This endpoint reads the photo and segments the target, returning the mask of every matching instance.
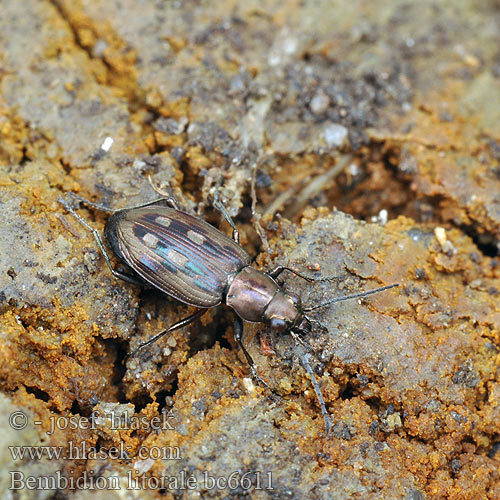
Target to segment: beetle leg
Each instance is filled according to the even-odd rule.
[[[335,276],[323,278],[318,278],[304,275],[287,266],[278,266],[268,273],[267,274],[275,280],[283,271],[287,270],[293,274],[305,280],[310,282],[339,280],[343,278],[342,276]]]
[[[328,328],[323,323],[304,314],[304,318],[312,325],[317,325],[320,329],[324,331],[328,331]]]
[[[327,409],[321,390],[320,386],[315,376],[309,361],[310,355],[304,348],[304,343],[296,333],[292,331],[291,334],[295,340],[300,351],[299,358],[302,367],[306,370],[310,377],[324,418],[326,434],[329,434],[332,426],[332,422]]]
[[[257,373],[255,364],[251,356],[248,352],[243,344],[242,340],[243,332],[243,322],[240,317],[236,317],[234,324],[234,337],[236,342],[239,346],[243,352],[250,367],[251,373],[255,380],[262,385],[265,389],[270,389],[267,383],[263,381]]]
[[[128,357],[134,356],[138,351],[143,349],[146,346],[151,344],[155,342],[165,335],[170,333],[187,325],[193,322],[200,317],[206,312],[206,309],[200,309],[191,315],[175,323],[168,328],[159,333],[140,345],[129,354]]]
[[[267,156],[264,156],[252,165],[252,175],[250,187],[252,204],[251,202],[252,224],[260,239],[262,244],[263,249],[266,253],[269,249],[269,244],[267,236],[260,222],[262,217],[260,213],[257,210],[257,200],[256,181],[257,171],[260,166],[267,160]]]
[[[80,202],[88,206],[104,212],[113,214],[122,210],[123,209],[112,209],[100,204],[95,203],[88,200],[72,192],[66,193]],[[179,209],[177,203],[175,199],[172,194],[172,197],[169,196],[156,199],[155,200],[131,207],[127,207],[127,210],[130,210],[149,206],[161,203],[165,203],[177,210]],[[62,203],[61,198],[59,201]],[[165,194],[164,192],[159,194]]]
[[[222,202],[218,199],[218,195],[217,194],[213,202],[214,207],[221,212],[221,213],[231,227],[233,231],[233,235],[232,236],[234,241],[238,244],[239,244],[239,232],[235,224]]]
[[[101,237],[98,231],[91,226],[80,216],[79,216],[63,198],[59,198],[58,200],[66,209],[70,213],[75,217],[78,222],[84,226],[87,230],[91,232],[108,267],[113,275],[117,278],[139,286],[144,286],[144,282],[133,276],[116,270],[113,268]]]
[[[114,213],[117,211],[112,209],[111,209],[103,205],[92,202],[82,197],[77,194],[72,192],[70,192],[66,193],[80,202],[83,203],[88,206],[107,213]],[[62,204],[70,211],[75,215],[68,207],[66,203],[62,201],[61,202],[62,198],[58,198],[60,199],[58,201]]]
[[[170,206],[176,210],[181,210],[178,202],[170,188],[170,187],[166,188],[169,190],[164,190],[158,186],[154,184],[153,179],[152,181],[151,175],[148,175],[148,179],[151,186],[155,192],[159,194],[162,198],[161,199],[166,201]]]

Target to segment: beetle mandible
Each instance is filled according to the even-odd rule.
[[[299,297],[282,289],[275,279],[285,270],[309,281],[316,281],[286,266],[278,266],[268,273],[252,268],[250,255],[239,245],[239,234],[236,226],[223,205],[217,198],[213,204],[222,214],[233,230],[232,239],[200,218],[181,209],[172,193],[165,193],[154,189],[165,197],[145,204],[129,208],[114,210],[91,202],[71,193],[78,200],[92,207],[112,214],[106,222],[104,233],[105,239],[118,258],[125,263],[132,272],[124,273],[113,268],[100,234],[75,212],[63,197],[58,200],[75,218],[91,232],[109,268],[115,277],[139,285],[150,285],[186,304],[200,308],[196,312],[159,333],[133,351],[131,355],[165,335],[191,323],[202,315],[208,309],[224,303],[235,311],[234,338],[244,354],[254,378],[265,387],[270,388],[258,375],[254,361],[242,342],[243,332],[243,321],[266,323],[275,332],[290,332],[300,344],[300,334],[308,330],[312,320],[305,313],[340,301],[362,297],[398,286],[394,284],[355,294],[334,298],[313,307],[304,308]],[[308,362],[308,353],[301,355],[301,362],[310,375],[325,421],[327,433],[331,424],[321,391]]]

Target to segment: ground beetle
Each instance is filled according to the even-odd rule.
[[[224,303],[233,308],[236,313],[234,329],[235,340],[247,359],[253,376],[264,386],[269,387],[258,375],[252,358],[242,343],[243,321],[268,323],[273,331],[291,333],[299,344],[303,345],[299,335],[309,329],[312,321],[304,313],[336,302],[367,296],[399,285],[394,284],[356,294],[334,298],[313,307],[302,308],[300,297],[282,290],[275,280],[285,270],[310,281],[315,279],[303,275],[286,266],[279,266],[267,274],[252,267],[250,256],[239,244],[238,230],[225,208],[217,199],[213,204],[222,214],[233,229],[233,240],[200,218],[180,209],[176,200],[171,193],[167,193],[154,189],[165,197],[143,205],[119,210],[112,210],[84,199],[72,193],[74,197],[90,206],[112,214],[106,223],[104,235],[107,242],[119,259],[133,271],[129,274],[114,270],[99,233],[80,217],[63,198],[58,200],[82,224],[91,231],[110,269],[114,276],[139,285],[150,285],[186,304],[201,308],[195,313],[171,326],[139,346],[131,355],[164,335],[189,324],[202,315],[206,310]],[[325,421],[327,433],[331,424],[321,392],[309,362],[309,354],[303,350],[300,361],[311,377]]]

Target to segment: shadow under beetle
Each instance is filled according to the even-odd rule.
[[[112,214],[107,221],[104,232],[105,239],[118,258],[130,267],[131,273],[124,273],[113,269],[100,234],[80,217],[64,199],[59,198],[59,202],[83,225],[91,232],[111,272],[116,277],[141,286],[150,285],[186,304],[198,307],[198,311],[156,335],[133,351],[131,355],[165,335],[189,324],[201,316],[208,309],[224,303],[235,311],[234,338],[247,359],[253,377],[265,387],[270,388],[258,375],[254,361],[242,342],[243,332],[243,321],[267,323],[276,332],[290,332],[300,346],[304,345],[299,335],[306,332],[314,320],[309,319],[305,313],[340,301],[363,297],[397,286],[393,284],[365,292],[334,298],[313,307],[303,308],[300,297],[288,292],[284,292],[275,280],[285,269],[309,281],[318,281],[313,278],[305,276],[286,266],[279,266],[267,273],[251,267],[251,257],[239,244],[239,233],[234,223],[222,204],[216,199],[213,204],[222,214],[233,229],[232,239],[200,218],[181,210],[176,200],[171,193],[157,191],[166,197],[138,206],[115,210],[90,202],[72,193],[75,198],[89,206]],[[319,387],[309,362],[309,354],[303,351],[300,357],[302,364],[310,375],[325,420],[326,432],[332,425]]]

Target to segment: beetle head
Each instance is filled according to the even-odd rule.
[[[278,291],[269,303],[266,309],[264,316],[265,321],[268,322],[273,330],[279,332],[284,332],[298,325],[302,322],[303,317],[301,309],[301,302],[300,297],[296,296],[295,294]]]

